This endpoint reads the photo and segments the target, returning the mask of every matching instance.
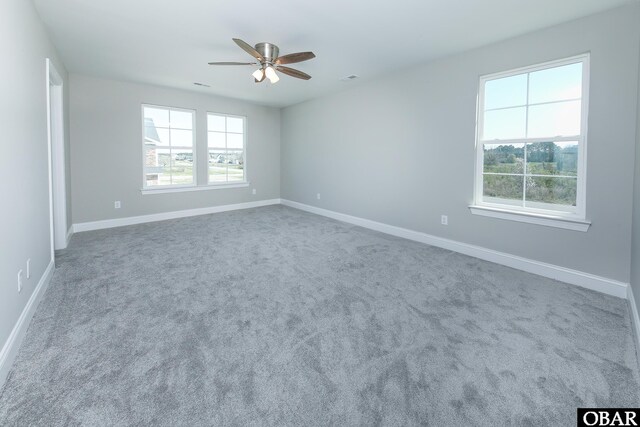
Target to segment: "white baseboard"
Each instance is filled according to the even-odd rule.
[[[28,301],[3,347],[0,353],[0,390],[2,388],[25,335],[31,320],[42,297],[46,291],[54,271],[54,261],[51,260]]]
[[[89,222],[79,223],[73,225],[73,233],[82,232],[145,223],[185,217],[195,216],[215,213],[273,205],[282,203],[280,199],[265,200],[235,204],[192,209],[129,217]]]
[[[611,279],[571,269],[481,247],[431,235],[424,233],[332,211],[288,200],[282,199],[281,204],[331,218],[381,232],[453,251],[535,274],[600,292],[620,298],[627,298],[628,284]]]
[[[631,321],[633,329],[633,334],[635,339],[636,347],[636,352],[640,354],[640,316],[638,311],[638,307],[635,300],[632,288],[631,286],[628,286],[628,292],[627,297],[630,308]]]
[[[66,243],[65,247],[66,247],[70,244],[69,243],[74,231],[73,225],[71,225],[68,230],[66,236]]]

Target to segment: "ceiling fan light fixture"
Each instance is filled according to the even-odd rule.
[[[252,74],[255,79],[259,81],[260,81],[263,79],[264,75],[264,69],[260,68],[253,73]]]
[[[273,84],[279,81],[279,78],[275,71],[273,67],[269,66],[265,68],[265,74],[266,76],[270,81]]]

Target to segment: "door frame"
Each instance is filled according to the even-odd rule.
[[[47,57],[46,65],[47,122],[48,136],[49,176],[50,226],[51,250],[52,260],[55,260],[55,249],[66,249],[68,242],[67,205],[65,166],[64,104],[64,81],[51,60]]]

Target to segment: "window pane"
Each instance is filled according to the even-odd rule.
[[[578,159],[579,147],[577,141],[571,141],[567,142],[556,142],[556,152],[555,157],[557,170],[559,175],[576,176],[577,178],[578,172]]]
[[[544,175],[558,175],[577,176],[578,142],[543,142],[527,144],[527,174]]]
[[[564,136],[572,136],[580,134],[581,115],[581,101],[569,101],[549,104],[533,106],[529,107],[528,133],[528,137],[532,138]]]
[[[162,146],[169,147],[169,130],[167,129],[145,126],[145,145]]]
[[[162,165],[163,167],[170,168],[172,162],[171,161],[171,154],[169,149],[159,149],[157,150],[158,160],[158,165]]]
[[[155,185],[171,185],[171,174],[170,170],[171,166],[170,151],[169,149],[160,149],[151,147],[145,150],[145,167],[146,185],[150,186]]]
[[[226,158],[227,162],[228,178],[229,181],[244,181],[244,159],[242,151],[228,151]]]
[[[145,151],[145,173],[158,173],[162,170],[157,167],[162,166],[160,162],[159,151],[166,151],[164,150],[160,150],[153,148],[147,148]]]
[[[175,147],[178,146],[187,147],[191,147],[193,144],[193,132],[190,130],[181,130],[171,129],[171,145]]]
[[[162,127],[169,127],[169,112],[167,109],[163,109],[150,107],[144,107],[144,117],[145,125],[151,126]]]
[[[570,206],[575,206],[576,202],[577,182],[577,178],[563,178],[550,176],[548,177],[527,177],[526,180],[527,187],[526,192],[526,202],[541,202],[550,204],[554,204]]]
[[[527,74],[513,76],[489,81],[485,83],[484,104],[484,109],[500,108],[517,106],[526,104],[527,96]]]
[[[174,155],[171,171],[172,175],[172,184],[193,184],[194,180],[193,167],[193,150],[178,149],[180,150],[173,150],[172,152]]]
[[[529,104],[581,98],[582,86],[582,63],[578,63],[534,72],[530,74],[529,91]]]
[[[227,132],[239,133],[243,133],[244,132],[243,125],[244,120],[242,118],[228,117],[227,118]]]
[[[227,154],[225,150],[209,150],[209,183],[222,182],[226,182],[227,178]]]
[[[227,134],[227,148],[232,149],[242,149],[243,147],[243,140],[244,136],[241,134]]]
[[[173,149],[174,159],[174,165],[183,163],[187,162],[189,163],[193,163],[193,154],[192,150],[179,149],[177,150]]]
[[[144,130],[145,134],[144,136],[145,144],[149,144],[157,145],[160,138],[157,131],[156,127],[154,126],[145,125]],[[147,122],[145,123],[149,123],[151,122]]]
[[[208,146],[211,148],[226,148],[226,144],[225,133],[215,132],[208,132]]]
[[[485,198],[490,198],[510,199],[518,203],[513,204],[521,204],[523,196],[523,176],[491,175],[483,175],[483,194],[486,201],[490,201]]]
[[[244,174],[243,165],[237,164],[233,164],[235,165],[228,165],[228,181],[244,181]]]
[[[225,117],[223,116],[216,115],[212,114],[208,114],[207,118],[208,122],[208,130],[211,131],[225,132],[226,130],[225,121]]]
[[[193,113],[184,111],[171,110],[170,114],[171,126],[172,128],[187,129],[193,129]]]
[[[243,160],[243,151],[230,150],[226,152],[227,163],[230,164],[242,164]]]
[[[145,172],[150,168],[155,167],[159,165],[158,158],[158,151],[156,148],[152,147],[146,147],[145,152],[144,164],[145,166]]]
[[[232,169],[237,171],[242,171],[244,168],[244,157],[242,151],[228,151],[226,157],[227,165],[229,165],[227,169],[228,169],[230,176],[232,173]],[[234,173],[238,176],[239,172]],[[240,174],[241,178],[243,175],[241,172]]]
[[[526,114],[526,108],[520,107],[485,112],[484,121],[483,140],[508,139],[525,138]]]
[[[192,163],[185,165],[177,165],[171,169],[172,175],[172,183],[175,184],[184,185],[189,184],[193,184],[193,164]]]
[[[226,150],[210,150],[209,155],[209,163],[212,164],[226,164],[227,160],[226,161],[227,155]]]
[[[158,173],[152,172],[145,172],[145,178],[146,186],[155,186],[160,185]]]
[[[209,183],[226,182],[227,180],[227,166],[223,164],[217,164],[210,167],[209,172]]]
[[[522,174],[523,172],[524,156],[524,144],[510,144],[506,145],[492,144],[485,144],[484,148],[483,171],[491,173],[515,173]]]

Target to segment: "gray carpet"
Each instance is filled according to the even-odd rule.
[[[53,281],[33,320],[8,381],[0,395],[0,425],[394,425],[575,425],[576,406],[639,406],[639,376],[626,301],[458,254],[386,235],[281,206],[274,206],[76,234],[67,250],[60,253]]]

